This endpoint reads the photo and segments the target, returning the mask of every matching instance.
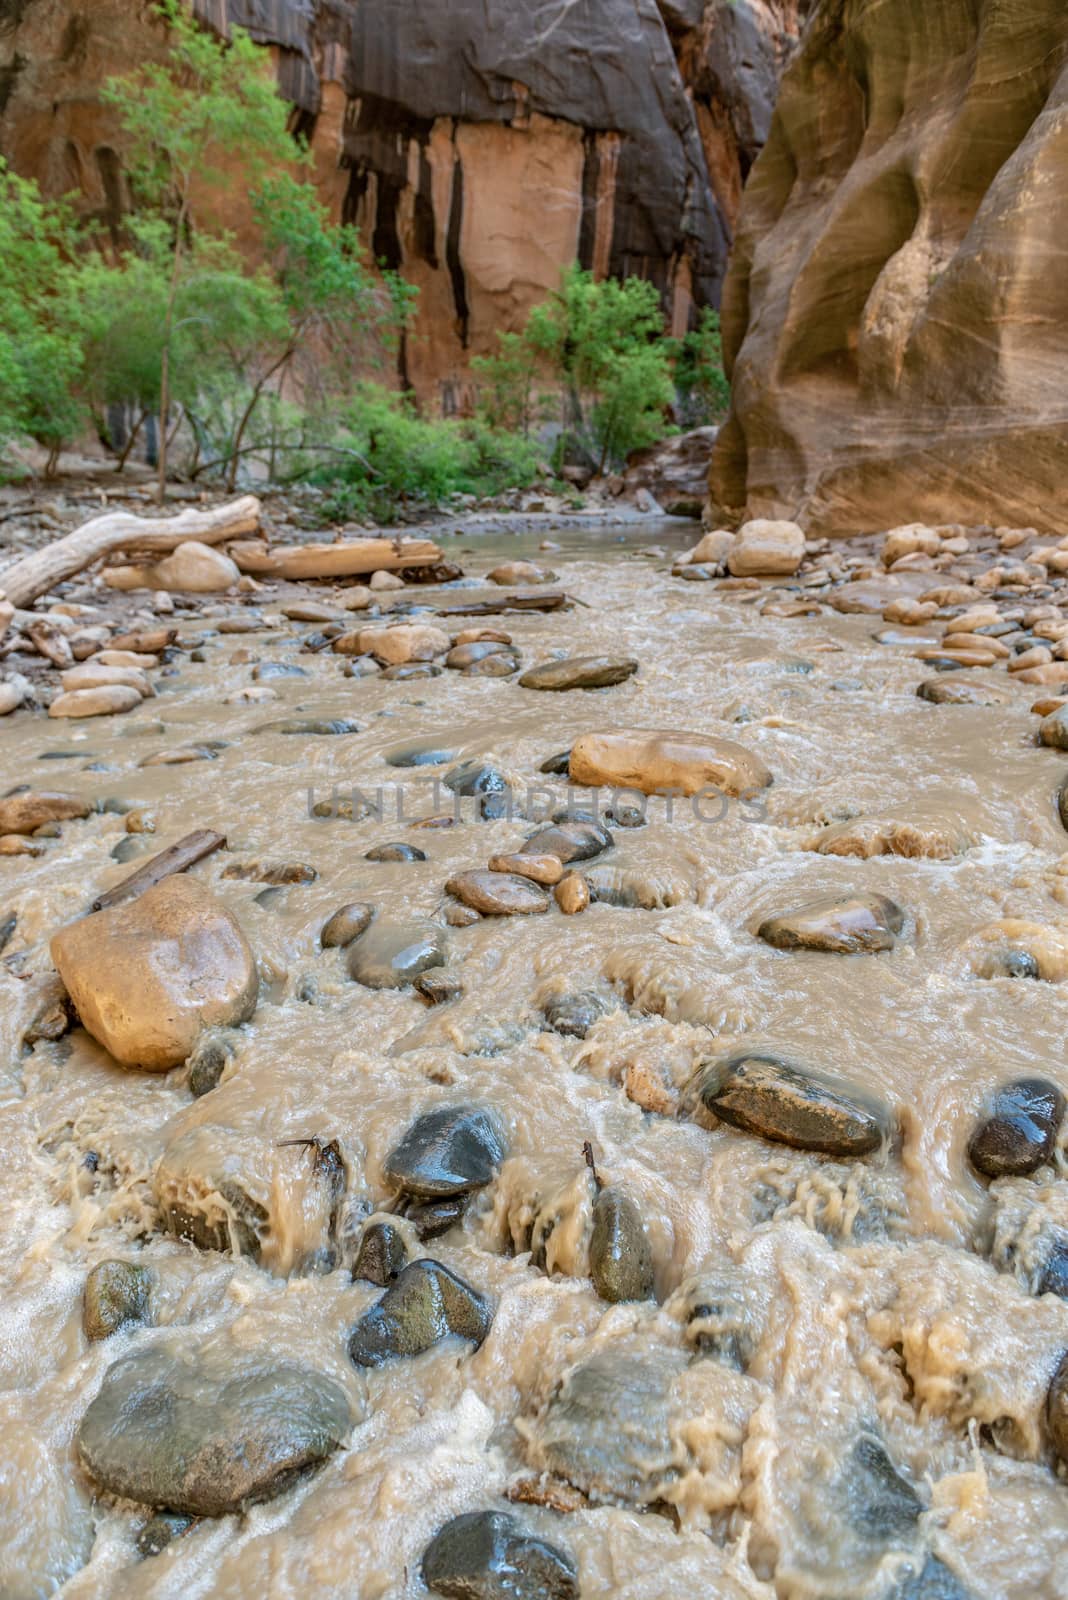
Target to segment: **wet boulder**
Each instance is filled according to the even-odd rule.
[[[756,932],[760,939],[779,950],[808,950],[849,954],[882,952],[892,949],[904,923],[904,913],[892,900],[880,895],[858,895],[843,899],[828,897],[806,903],[794,911],[764,920]]]
[[[796,572],[804,556],[805,538],[803,530],[794,522],[759,519],[743,524],[731,546],[727,558],[729,572],[736,577],[767,576],[789,576]]]
[[[1066,1107],[1065,1097],[1056,1085],[1042,1077],[1016,1079],[998,1089],[990,1115],[977,1126],[969,1140],[968,1155],[973,1167],[985,1176],[993,1178],[1031,1174],[1051,1158]]]
[[[138,689],[119,684],[101,684],[96,686],[66,690],[51,701],[48,710],[49,717],[76,719],[121,714],[131,711],[142,704],[142,694]]]
[[[29,835],[47,823],[88,817],[91,808],[89,803],[77,796],[56,792],[26,789],[0,799],[0,835]]]
[[[1047,1398],[1047,1419],[1051,1442],[1062,1463],[1068,1466],[1068,1354],[1064,1355],[1052,1379]]]
[[[223,1516],[276,1496],[309,1469],[323,1462],[345,1439],[352,1424],[348,1397],[332,1379],[310,1369],[276,1362],[265,1352],[198,1346],[184,1337],[181,1342],[158,1344],[121,1359],[109,1369],[78,1430],[76,1444],[81,1465],[100,1488],[113,1495],[192,1516]]]
[[[591,991],[577,991],[572,993],[553,996],[543,1007],[543,1015],[547,1029],[567,1037],[584,1039],[595,1022],[618,1007],[618,1002],[612,997],[603,996]]]
[[[635,659],[600,656],[588,656],[549,661],[528,670],[518,679],[520,687],[535,690],[563,692],[574,689],[594,689],[612,686],[621,683],[638,671],[638,663]]]
[[[569,766],[571,782],[589,787],[608,786],[653,794],[671,790],[689,797],[711,787],[732,796],[756,792],[772,783],[772,775],[756,755],[733,741],[699,733],[647,730],[625,730],[583,734],[572,747]]]
[[[366,931],[374,917],[374,908],[366,903],[351,903],[341,907],[330,917],[321,930],[320,942],[323,949],[346,947]]]
[[[498,1116],[488,1108],[468,1105],[437,1107],[418,1117],[383,1163],[385,1177],[407,1195],[430,1199],[469,1193],[490,1184],[507,1152],[507,1137]]]
[[[349,945],[347,957],[349,972],[356,981],[371,989],[392,989],[405,987],[427,970],[447,964],[447,948],[445,930],[437,924],[423,919],[396,921],[378,919]]]
[[[439,1263],[425,1258],[408,1264],[375,1305],[359,1319],[349,1339],[349,1357],[359,1367],[377,1367],[395,1358],[420,1355],[448,1337],[456,1337],[480,1346],[489,1331],[494,1313],[491,1303],[455,1274]]]
[[[508,815],[510,802],[510,788],[506,778],[497,768],[486,762],[470,760],[461,763],[449,771],[443,779],[445,787],[462,798],[477,797],[480,803],[478,809],[483,818],[491,821]]]
[[[427,861],[426,853],[419,848],[403,841],[394,841],[380,844],[373,847],[365,853],[364,859],[375,862],[416,862]]]
[[[549,897],[540,886],[525,876],[515,873],[477,869],[455,874],[446,884],[446,891],[483,916],[499,916],[522,915],[548,911]]]
[[[540,829],[526,840],[520,848],[520,854],[534,857],[553,856],[564,866],[572,862],[593,859],[613,844],[612,836],[609,830],[600,823],[581,820],[574,820],[550,824]]]
[[[580,1591],[576,1563],[564,1550],[528,1531],[509,1513],[482,1511],[457,1516],[439,1530],[424,1553],[421,1577],[429,1590],[450,1600],[578,1600]]]
[[[771,1055],[741,1053],[706,1063],[696,1073],[691,1089],[703,1106],[721,1121],[747,1133],[796,1148],[841,1157],[861,1157],[879,1148],[889,1131],[889,1119],[884,1109],[870,1104],[820,1075]]]
[[[86,1030],[123,1065],[162,1072],[187,1060],[203,1030],[243,1022],[253,1014],[258,996],[258,978],[251,950],[234,916],[197,880],[173,874],[136,899],[93,914],[60,930],[51,941],[52,958]]]

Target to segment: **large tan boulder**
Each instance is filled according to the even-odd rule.
[[[197,880],[172,875],[136,899],[86,917],[60,930],[51,941],[52,958],[85,1028],[122,1065],[163,1072],[186,1061],[203,1029],[245,1021],[255,1008],[259,983],[251,949],[234,916]]]
[[[749,176],[723,296],[721,320],[725,361],[732,383],[732,412],[716,440],[711,477],[712,505],[754,517],[791,517],[819,533],[876,532],[905,522],[1031,525],[1047,533],[1068,533],[1068,423],[1062,385],[1068,354],[1068,163],[1064,155],[1068,109],[1068,6],[1052,0],[819,0],[780,92],[767,143]]]
[[[31,834],[39,827],[50,822],[78,819],[89,816],[90,804],[80,797],[65,792],[29,790],[0,799],[0,834]]]
[[[447,652],[451,645],[450,637],[441,629],[429,624],[414,623],[383,629],[360,629],[356,640],[357,650],[350,653],[371,654],[384,665],[398,665],[410,662],[427,662]]]
[[[144,589],[172,592],[212,593],[225,591],[239,582],[241,575],[237,565],[224,553],[197,541],[186,541],[159,562],[141,566],[128,565],[104,569],[104,582],[113,588],[126,591]]]
[[[102,665],[93,660],[64,671],[61,675],[61,683],[64,690],[69,691],[115,686],[134,688],[142,698],[152,697],[155,693],[144,671],[138,667]]]
[[[725,564],[736,542],[736,535],[728,530],[714,529],[706,532],[695,546],[678,558],[676,565],[712,565],[721,566]]]
[[[606,785],[654,794],[673,790],[689,797],[708,787],[734,795],[757,791],[772,783],[772,774],[754,754],[733,741],[699,733],[645,730],[584,733],[572,747],[568,774],[575,784],[594,787]]]
[[[51,718],[69,718],[74,719],[126,713],[142,703],[142,695],[139,689],[124,684],[99,684],[95,686],[68,690],[58,695],[49,706],[48,713]]]
[[[756,520],[743,524],[728,554],[728,567],[733,576],[788,576],[796,572],[804,556],[805,536],[801,528],[791,521]]]

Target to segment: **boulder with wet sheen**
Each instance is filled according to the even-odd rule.
[[[889,1131],[886,1111],[848,1094],[842,1086],[775,1056],[743,1053],[703,1065],[695,1076],[694,1089],[704,1106],[722,1121],[742,1131],[792,1147],[842,1157],[863,1156],[877,1149]]]
[[[1058,1131],[1066,1109],[1065,1097],[1056,1085],[1043,1078],[1031,1077],[1016,1080],[999,1088],[995,1096],[991,1114],[978,1125],[969,1140],[968,1154],[973,1166],[985,1176],[993,1178],[1031,1174],[1052,1157]]]
[[[850,954],[882,952],[892,949],[904,923],[904,913],[892,900],[880,895],[857,895],[841,899],[830,896],[806,903],[795,910],[764,920],[757,929],[759,939],[781,950],[809,950]]]
[[[439,1262],[424,1258],[408,1264],[380,1299],[359,1319],[349,1339],[349,1355],[356,1366],[374,1368],[394,1358],[420,1355],[451,1335],[481,1345],[491,1326],[494,1311],[489,1301]]]
[[[358,982],[371,989],[403,988],[428,969],[447,964],[446,930],[429,920],[415,919],[395,922],[379,919],[349,945],[347,960],[350,974]]]
[[[408,1195],[431,1199],[466,1193],[489,1184],[507,1153],[507,1139],[499,1117],[488,1107],[465,1105],[438,1106],[418,1117],[384,1161],[384,1176]]]
[[[554,1544],[524,1529],[512,1514],[487,1510],[459,1515],[440,1529],[428,1546],[422,1561],[422,1579],[430,1591],[451,1600],[579,1600],[578,1571],[571,1556]]]
[[[112,1366],[78,1427],[76,1446],[80,1463],[99,1487],[116,1496],[194,1516],[221,1516],[274,1497],[306,1470],[324,1461],[343,1441],[352,1427],[348,1397],[334,1381],[318,1372],[288,1363],[276,1363],[263,1352],[199,1347],[185,1336],[181,1342],[158,1344],[121,1359]]]

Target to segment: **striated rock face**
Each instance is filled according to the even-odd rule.
[[[717,303],[743,180],[766,134],[780,69],[797,40],[798,13],[809,0],[642,0],[347,0],[191,0],[199,18],[218,31],[237,23],[274,52],[282,91],[294,106],[294,123],[311,141],[321,187],[337,216],[359,224],[376,259],[400,270],[420,291],[420,314],[403,356],[405,374],[425,398],[436,394],[447,412],[469,401],[469,358],[492,348],[495,330],[518,326],[575,258],[601,275],[641,274],[661,286],[677,332],[684,332],[695,305]],[[163,32],[136,0],[99,0],[80,8],[71,0],[19,0],[0,7],[0,152],[50,192],[80,191],[86,208],[117,229],[127,202],[118,125],[97,96],[103,79],[162,53]]]
[[[747,190],[723,306],[724,347],[734,383],[733,413],[716,441],[711,480],[713,506],[753,517],[790,517],[819,532],[873,530],[916,519],[1005,523],[1068,531],[1068,419],[1061,378],[1068,353],[1068,10],[1060,0],[821,0],[783,85],[769,137]]]

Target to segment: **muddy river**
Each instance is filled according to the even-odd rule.
[[[3,781],[118,804],[61,824],[38,856],[0,859],[0,917],[18,914],[1,965],[0,1596],[90,1600],[394,1600],[425,1595],[423,1555],[451,1518],[485,1512],[545,1568],[535,1587],[443,1587],[443,1594],[773,1600],[1037,1600],[1068,1595],[1068,1498],[1047,1424],[1047,1392],[1068,1344],[1068,1302],[1054,1291],[1068,1241],[1068,1190],[1057,1115],[1033,1171],[990,1177],[968,1152],[1002,1085],[1038,1077],[1067,1092],[1068,840],[1054,804],[1065,755],[1035,744],[1034,687],[984,671],[1001,704],[930,704],[915,693],[930,671],[910,642],[879,644],[879,616],[761,612],[787,589],[733,590],[672,577],[669,558],[638,554],[634,531],[547,555],[575,605],[559,612],[449,619],[447,627],[506,629],[526,669],[560,655],[633,659],[638,671],[612,687],[538,693],[509,676],[347,677],[344,657],[300,648],[317,624],[283,619],[269,591],[256,598],[264,627],[248,636],[215,631],[234,603],[177,615],[185,652],[133,713],[61,724],[22,710],[0,723]],[[225,833],[227,846],[191,869],[244,930],[260,974],[255,1015],[220,1036],[194,1098],[188,1066],[152,1073],[122,1068],[82,1029],[22,1042],[55,988],[49,938],[140,862],[196,827]],[[241,1514],[174,1519],[162,1553],[145,1555],[144,1529],[169,1492],[141,1493],[135,1480],[155,1423],[103,1442],[133,1475],[133,1499],[92,1477],[82,1423],[110,1368],[131,1358],[182,1368],[183,1394],[228,1417],[224,1386],[262,1379],[270,1432],[274,1370],[315,1375],[335,1418],[326,1460]],[[606,818],[612,844],[572,863],[594,890],[590,908],[565,916],[546,887],[541,914],[464,916],[445,884],[519,847],[569,796],[568,776],[540,769],[587,733],[623,729],[679,730],[738,742],[774,780],[736,798],[637,797],[571,787],[572,808]],[[354,1359],[349,1343],[406,1259],[443,1266],[445,1336],[418,1352]],[[892,901],[876,949],[857,954],[770,944],[757,929],[811,902]],[[412,922],[438,950],[423,987],[371,988],[353,975],[353,950]],[[112,1261],[143,1268],[141,1312],[105,1338],[86,1338],[84,1301],[91,1269]],[[472,1175],[405,1190],[402,1152],[460,1126],[445,1155]],[[797,1137],[788,1098],[812,1083],[842,1138]],[[321,948],[322,925],[348,903],[373,907],[371,930],[347,946]],[[467,762],[492,803],[433,784]],[[604,1294],[605,1231],[634,1300]],[[353,722],[358,731],[284,733],[263,724]],[[151,755],[207,744],[204,760],[144,766]],[[367,860],[373,847],[400,843],[426,858]],[[478,578],[501,556],[480,548],[463,563]],[[161,1399],[157,1445],[178,1426]],[[452,589],[417,592],[433,606],[463,597]],[[128,832],[130,806],[155,832]]]

